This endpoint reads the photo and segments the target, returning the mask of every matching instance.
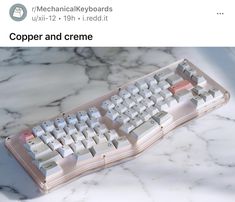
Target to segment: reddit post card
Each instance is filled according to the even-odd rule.
[[[148,202],[235,202],[235,55],[234,0],[4,0],[0,0],[0,164],[0,202]]]

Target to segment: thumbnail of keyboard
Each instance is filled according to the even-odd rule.
[[[46,192],[58,186],[89,173],[111,166],[115,165],[132,158],[139,154],[161,138],[167,133],[177,127],[195,118],[205,114],[225,104],[229,99],[230,95],[225,89],[189,61],[184,59],[128,83],[107,94],[100,97],[75,109],[68,113],[64,113],[57,117],[43,121],[33,127],[14,135],[8,137],[5,142],[6,146],[14,156],[39,186],[39,188],[42,192]]]

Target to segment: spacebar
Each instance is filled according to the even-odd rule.
[[[149,136],[147,135],[154,131],[157,132],[158,129],[160,129],[160,125],[153,119],[152,118],[150,119],[135,129],[130,133],[130,138],[135,142],[136,142],[147,136]]]

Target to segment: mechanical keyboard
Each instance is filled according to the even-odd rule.
[[[107,94],[81,106],[70,112],[61,114],[60,116],[42,122],[29,129],[23,131],[16,135],[8,137],[5,142],[6,146],[34,180],[38,184],[41,191],[46,192],[75,178],[103,168],[117,164],[127,160],[137,155],[146,149],[174,128],[225,104],[229,99],[230,95],[224,88],[186,59],[184,59],[167,66],[136,80],[134,80]]]

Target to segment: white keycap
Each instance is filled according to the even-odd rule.
[[[112,142],[116,149],[120,149],[130,146],[130,143],[126,137],[122,136],[123,137],[120,137],[117,139],[112,140]]]
[[[86,138],[85,137],[82,133],[83,132],[78,131],[78,132],[71,135],[72,139],[73,137],[74,142],[78,142]]]
[[[126,115],[131,118],[133,118],[138,115],[138,112],[133,109],[129,109],[125,112],[125,116]]]
[[[124,105],[129,108],[133,107],[135,104],[135,103],[132,99],[128,98],[123,101],[123,105]]]
[[[156,74],[155,74],[154,78],[158,81],[160,81],[164,80],[168,77],[174,74],[175,73],[171,70],[167,68],[165,69],[160,71]]]
[[[92,107],[88,109],[88,114],[90,117],[91,118],[100,118],[101,116],[101,115],[97,108],[96,107]]]
[[[50,132],[51,131],[55,128],[54,123],[51,121],[44,121],[42,124],[42,128],[46,131]]]
[[[85,148],[81,141],[75,143],[72,143],[70,146],[74,153],[76,153],[85,149]]]
[[[169,97],[164,101],[169,105],[167,106],[172,107],[176,105],[177,105],[177,100],[173,97]]]
[[[211,93],[205,92],[201,93],[200,95],[203,99],[205,102],[211,101],[213,98],[214,97],[210,94]]]
[[[116,105],[114,109],[118,112],[122,114],[123,113],[127,110],[127,107],[126,106],[122,104],[117,104],[119,105]]]
[[[198,95],[199,95],[204,92],[205,92],[205,89],[200,86],[196,86],[191,90]]]
[[[91,152],[93,156],[97,156],[101,155],[102,156],[107,153],[110,152],[115,151],[116,149],[112,143],[110,142],[105,142],[97,145],[95,145],[90,149],[90,153]]]
[[[136,116],[136,117],[130,120],[130,123],[136,127],[137,127],[143,123],[143,121],[140,117]]]
[[[145,80],[148,85],[149,88],[152,86],[156,85],[158,83],[157,80],[152,77],[147,77]]]
[[[58,149],[57,150],[63,158],[64,158],[68,156],[73,153],[73,151],[68,145],[64,145]]]
[[[137,116],[144,121],[144,122],[150,119],[151,117],[151,115],[146,111],[143,112]]]
[[[183,80],[182,77],[181,77],[176,74],[169,76],[166,80],[170,85],[174,85],[179,82]]]
[[[154,94],[149,98],[155,103],[159,102],[163,100],[163,97],[159,94]]]
[[[115,110],[112,109],[108,111],[107,112],[105,116],[112,120],[113,122],[119,115],[119,113]]]
[[[104,124],[99,124],[101,125],[96,126],[94,129],[97,134],[101,134],[105,133],[108,129],[107,128]]]
[[[223,95],[221,91],[215,88],[213,88],[209,90],[208,93],[209,93],[215,98],[222,97]]]
[[[173,120],[173,116],[170,114],[164,111],[162,111],[158,112],[155,116],[154,114],[153,118],[158,124],[162,125],[162,124],[171,122]]]
[[[69,135],[71,135],[77,132],[77,130],[74,125],[68,124],[70,125],[65,126],[64,128],[65,132]]]
[[[92,118],[87,120],[87,125],[92,128],[96,127],[96,126],[100,125],[99,119],[97,118]]]
[[[107,140],[104,134],[99,134],[101,135],[97,135],[93,137],[94,140],[96,144],[101,144],[99,143],[107,142]]]
[[[83,140],[82,139],[82,144],[83,144],[85,148],[90,148],[94,145],[96,144],[93,138],[91,137]]]
[[[133,107],[133,110],[139,113],[142,113],[146,108],[146,106],[142,105],[144,104],[138,103]]]
[[[160,111],[164,110],[168,110],[169,108],[169,107],[166,101],[164,100],[162,101],[161,101],[155,104],[155,105],[158,109]]]
[[[206,84],[207,81],[206,80],[203,76],[197,75],[198,76],[193,75],[192,77],[192,81],[193,81],[198,85],[202,85]]]
[[[152,94],[152,92],[150,90],[146,89],[141,89],[139,93],[143,98],[149,98]]]
[[[75,126],[79,131],[83,131],[84,129],[88,128],[87,124],[83,121],[77,121],[79,122],[75,124]]]
[[[41,145],[44,144],[40,138],[38,137],[34,137],[36,138],[33,138],[29,140],[28,139],[24,145],[25,148],[29,150],[32,150],[33,148],[37,148],[36,147]]]
[[[192,96],[192,95],[191,91],[185,89],[183,90],[182,90],[176,93],[175,96],[176,100],[179,102],[186,100],[189,100]]]
[[[154,94],[158,93],[162,90],[161,89],[158,85],[155,84],[150,87],[150,91]]]
[[[40,168],[40,169],[42,173],[45,177],[48,177],[52,175],[57,174],[62,172],[62,168],[55,162],[49,162],[45,164]]]
[[[144,99],[141,95],[137,94],[136,94],[132,96],[131,95],[131,99],[135,102],[137,103]]]
[[[116,120],[118,123],[123,124],[127,123],[130,119],[127,115],[123,114],[122,114],[118,116]]]
[[[138,93],[139,91],[139,89],[134,85],[132,84],[128,86],[127,89],[132,95],[134,95]]]
[[[137,80],[135,84],[141,91],[141,89],[145,89],[148,88],[148,84],[143,80],[138,80],[138,82]]]
[[[203,98],[197,95],[198,96],[194,96],[196,97],[191,98],[191,102],[197,107],[199,107],[204,106],[205,102],[204,102]]]
[[[158,85],[162,90],[166,89],[170,87],[170,84],[164,80],[165,81],[160,81],[158,84]]]
[[[47,144],[48,143],[53,140],[54,140],[54,139],[53,135],[49,132],[46,132],[46,133],[40,136],[40,137],[43,141],[43,142]]]
[[[89,117],[86,111],[80,111],[78,112],[77,113],[77,117],[79,121],[87,121],[85,120],[89,119]]]
[[[124,101],[123,100],[120,96],[116,95],[112,95],[114,96],[111,96],[111,101],[116,105],[120,104]]]
[[[54,122],[56,127],[61,128],[63,128],[67,125],[64,119],[65,118],[59,117],[57,118],[56,118]]]
[[[76,158],[78,164],[79,163],[82,161],[89,160],[93,158],[93,156],[90,151],[89,149],[83,149],[85,150],[78,151],[78,152],[74,154]]]
[[[146,109],[147,114],[148,113],[152,116],[156,114],[156,113],[160,111],[155,107],[152,106]]]
[[[69,124],[73,124],[73,125],[77,123],[78,122],[77,118],[75,114],[69,114],[66,118],[67,123]]]
[[[105,100],[104,102],[103,100],[101,107],[105,110],[107,111],[112,109],[116,106],[109,100]]]
[[[55,128],[52,132],[53,136],[57,139],[63,137],[61,136],[66,135],[65,131],[61,128]]]
[[[104,134],[104,135],[108,141],[111,141],[118,138],[119,137],[116,131],[114,130],[110,130],[108,131]]]
[[[60,154],[56,151],[52,151],[35,160],[32,162],[39,168],[40,168],[44,165],[50,162],[57,161],[60,159],[61,159],[61,158]]]
[[[44,155],[45,155],[50,152],[51,152],[51,149],[45,144],[41,144],[43,145],[40,145],[35,148],[33,148],[33,149],[29,151],[29,154],[34,158],[32,159],[37,159],[43,156]]]
[[[94,130],[95,129],[89,128],[87,128],[82,131],[84,132],[82,132],[85,137],[86,138],[95,136],[96,134]]]
[[[129,134],[131,134],[131,138],[135,141],[141,140],[141,138],[143,138],[150,133],[157,131],[160,127],[158,123],[151,118],[152,119],[150,119],[135,129]]]
[[[73,143],[74,142],[71,136],[69,135],[65,135],[60,138],[60,142],[64,145],[68,145]]]
[[[127,99],[128,98],[131,96],[130,92],[129,92],[126,90],[122,90],[119,92],[119,96],[123,98],[123,99]]]
[[[142,105],[146,106],[146,108],[148,108],[154,105],[154,102],[151,100],[147,98],[143,100],[142,99],[141,104],[144,104]]]
[[[135,128],[134,125],[133,125],[129,122],[124,124],[120,127],[121,132],[122,130],[123,132],[128,134],[130,132]]]
[[[41,126],[36,126],[32,128],[32,131],[34,135],[38,137],[45,133],[45,132],[42,128]]]
[[[52,140],[52,141],[48,143],[48,145],[52,150],[56,150],[61,147],[62,147],[62,144],[56,139]]]
[[[165,99],[173,95],[172,94],[168,89],[164,89],[166,90],[162,90],[159,94]]]

